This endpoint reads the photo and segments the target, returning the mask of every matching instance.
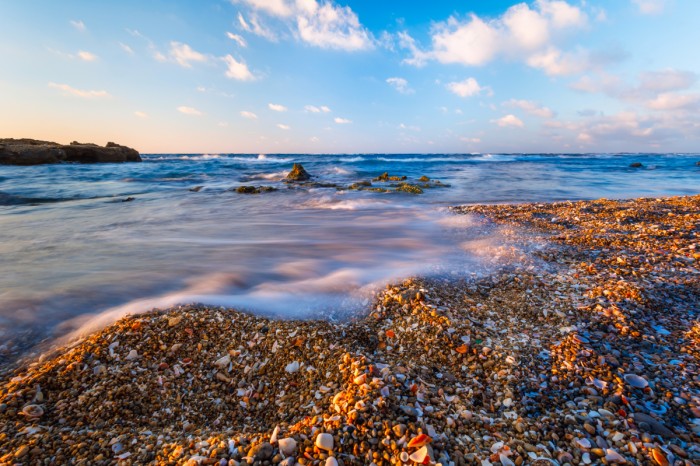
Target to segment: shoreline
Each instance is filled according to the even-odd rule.
[[[691,464],[700,460],[700,244],[700,195],[658,199],[604,200],[530,204],[472,205],[452,208],[455,213],[478,214],[516,236],[525,229],[543,242],[542,248],[493,275],[473,280],[414,279],[389,287],[377,297],[371,312],[360,320],[339,324],[317,321],[274,321],[235,311],[192,306],[126,317],[54,357],[20,369],[0,382],[0,443],[5,445],[0,462],[62,464],[86,459],[89,464],[235,464],[246,460],[295,465],[284,456],[305,464],[361,464],[403,464],[402,459],[464,464],[487,460],[503,464],[571,464],[606,463]],[[524,255],[515,249],[498,253]]]

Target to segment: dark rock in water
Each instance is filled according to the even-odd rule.
[[[52,164],[64,162],[87,163],[109,163],[138,162],[143,161],[136,150],[110,142],[104,147],[93,144],[82,144],[74,141],[69,145],[62,145],[54,142],[29,139],[0,139],[0,164],[29,166],[29,165]]]
[[[421,194],[425,191],[418,186],[407,183],[401,183],[396,189],[397,192],[404,192],[412,194]]]
[[[629,165],[630,168],[642,168],[643,166],[643,164],[639,162],[634,162]]]
[[[698,166],[700,166],[700,161],[697,161],[695,165]]]
[[[135,200],[135,198],[133,197],[128,197],[124,199],[123,198],[122,202],[130,202]]]
[[[311,175],[307,172],[301,164],[297,164],[295,163],[292,168],[292,169],[287,176],[286,179],[292,181],[306,181],[311,179]]]
[[[273,187],[267,186],[240,186],[235,189],[236,193],[245,194],[258,194],[266,192],[270,192],[277,191],[277,189]]]
[[[191,188],[190,187],[189,191],[194,192],[199,192],[204,187],[202,186],[196,186]]]
[[[430,180],[430,178],[424,175],[419,178],[419,181],[424,182],[429,182]]]
[[[644,413],[636,413],[632,415],[632,416],[636,424],[637,423],[641,430],[654,434],[659,435],[665,438],[671,438],[675,436],[675,434],[661,422],[655,419],[651,416]]]
[[[384,173],[377,177],[372,180],[373,181],[380,181],[384,182],[389,181],[403,181],[407,179],[407,177],[405,176],[390,176],[388,172],[384,172]]]
[[[348,189],[353,190],[361,190],[364,188],[373,186],[372,185],[372,183],[368,181],[359,181],[361,182],[354,183],[349,186]]]

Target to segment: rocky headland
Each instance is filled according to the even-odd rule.
[[[63,163],[111,163],[138,162],[142,160],[137,150],[111,142],[103,147],[90,143],[71,142],[68,146],[53,142],[30,139],[10,139],[0,139],[0,165],[20,165],[24,166]]]

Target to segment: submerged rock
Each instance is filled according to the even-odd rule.
[[[629,165],[630,168],[642,168],[643,166],[643,164],[639,162],[634,162]]]
[[[377,177],[372,180],[373,181],[380,181],[384,182],[389,181],[403,181],[407,179],[407,177],[405,176],[390,176],[388,172],[384,172],[384,173]]]
[[[424,175],[419,178],[419,181],[424,182],[429,182],[430,180],[430,178]]]
[[[131,148],[110,142],[104,147],[89,143],[85,144],[73,141],[70,145],[62,145],[54,142],[28,139],[0,139],[0,164],[29,166],[29,165],[52,164],[64,162],[83,163],[111,163],[138,162],[142,161],[138,152]]]
[[[240,194],[259,194],[261,193],[277,191],[277,188],[269,186],[249,186],[243,185],[245,186],[240,186],[235,189],[236,192]]]
[[[292,181],[307,181],[311,179],[311,175],[307,172],[301,164],[295,163],[290,171],[286,177],[287,180]]]
[[[397,192],[403,192],[413,194],[421,194],[424,192],[422,188],[416,185],[411,184],[407,183],[401,183],[396,189]]]

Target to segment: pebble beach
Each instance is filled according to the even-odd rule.
[[[217,464],[304,465],[404,464],[557,465],[607,464],[692,465],[700,462],[700,196],[499,205],[470,205],[451,208],[453,215],[470,215],[513,240],[483,253],[508,259],[490,275],[470,277],[414,278],[385,287],[357,318],[339,323],[314,320],[274,320],[230,309],[191,305],[127,317],[82,340],[5,373],[0,381],[0,464],[45,465]]]

